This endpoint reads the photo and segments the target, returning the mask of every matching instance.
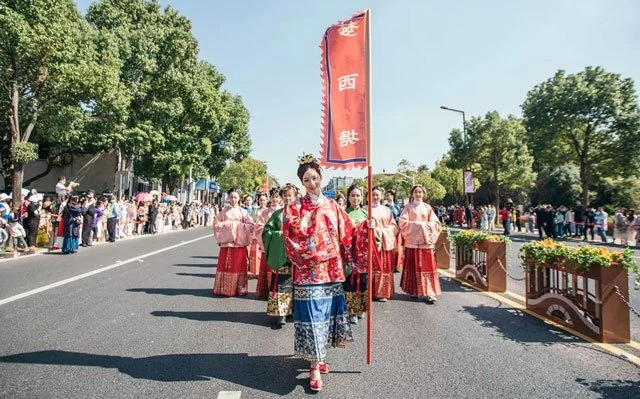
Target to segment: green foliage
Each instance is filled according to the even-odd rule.
[[[247,157],[239,162],[232,162],[222,173],[218,180],[223,190],[227,190],[234,187],[239,187],[244,193],[255,191],[260,187],[267,172],[267,165],[262,161],[257,160],[251,157]]]
[[[13,144],[11,150],[12,157],[14,162],[18,164],[25,164],[30,161],[37,159],[37,144],[28,142],[18,142]]]
[[[479,242],[487,241],[492,242],[502,242],[506,244],[510,244],[510,240],[506,236],[490,234],[481,231],[475,230],[463,230],[449,237],[457,246],[462,247],[471,247],[474,243]]]
[[[540,170],[544,165],[554,167],[571,163],[579,168],[584,203],[589,202],[589,194],[594,176],[613,177],[625,174],[638,174],[640,161],[640,113],[634,87],[634,82],[630,79],[623,79],[617,74],[606,72],[602,67],[588,67],[583,71],[569,76],[560,69],[552,78],[532,88],[522,106],[525,124],[530,138],[529,142],[536,161],[536,170]]]
[[[529,189],[534,181],[536,176],[532,169],[533,158],[529,153],[527,146],[527,139],[521,120],[511,116],[503,119],[496,111],[487,113],[484,118],[473,117],[467,124],[467,139],[465,143],[461,130],[455,129],[451,132],[449,139],[451,148],[449,166],[455,168],[463,168],[470,165],[475,177],[483,181],[488,181],[494,183],[494,197],[496,207],[500,198],[500,191],[502,187],[513,189]]]
[[[612,210],[620,207],[624,207],[628,209],[636,209],[640,208],[640,178],[633,176],[627,177],[603,178],[594,183],[595,194],[591,202],[595,206],[602,206],[608,209]]]
[[[8,94],[0,97],[0,109],[9,121],[5,125],[3,120],[2,149],[3,174],[6,182],[16,169],[16,180],[8,185],[21,187],[22,181],[22,162],[33,158],[35,147],[22,145],[29,142],[54,147],[58,145],[73,145],[78,153],[83,152],[83,144],[87,142],[83,128],[91,112],[91,105],[97,94],[95,87],[103,78],[103,67],[98,63],[94,32],[82,18],[72,0],[32,0],[28,1],[4,1],[0,3],[0,79]],[[17,150],[15,154],[5,149]]]
[[[578,168],[574,165],[569,164],[553,168],[546,166],[541,168],[535,185],[531,191],[531,204],[550,204],[556,206],[564,205],[571,207],[580,196],[581,190]]]
[[[107,97],[96,106],[101,116],[94,127],[103,141],[121,149],[126,156],[135,156],[135,169],[137,174],[150,179],[161,179],[171,186],[177,179],[184,178],[191,169],[194,178],[220,175],[228,159],[240,160],[248,154],[251,143],[248,134],[248,113],[240,98],[220,89],[226,78],[211,64],[198,60],[198,44],[192,33],[189,20],[170,7],[162,8],[156,0],[136,0],[124,2],[116,0],[104,0],[90,7],[87,17],[100,34],[102,48],[118,70],[117,95]],[[224,140],[227,145],[223,148],[217,144]]]
[[[640,271],[637,264],[633,258],[633,252],[627,247],[621,252],[611,252],[607,247],[594,247],[588,246],[570,247],[550,239],[546,239],[542,241],[532,241],[524,244],[520,250],[520,257],[523,263],[523,268],[528,272],[539,265],[559,263],[567,269],[580,273],[587,271],[593,266],[610,267],[614,264],[620,264],[628,271],[635,274],[636,283],[640,283]]]

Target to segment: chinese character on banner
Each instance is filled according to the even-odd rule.
[[[338,83],[338,90],[341,91],[349,89],[355,89],[356,87],[356,78],[358,75],[357,73],[355,74],[345,75],[340,77],[337,79]]]
[[[321,68],[323,87],[322,145],[319,161],[324,167],[339,169],[365,168],[368,164],[367,154],[370,143],[370,134],[367,123],[369,78],[368,73],[368,10],[354,15],[351,19],[339,23],[328,28],[323,36],[321,44],[322,54]]]
[[[465,194],[474,193],[475,193],[474,179],[473,174],[471,170],[466,170],[463,172],[464,178],[464,184]]]

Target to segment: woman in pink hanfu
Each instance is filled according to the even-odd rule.
[[[441,292],[434,255],[434,246],[441,230],[441,225],[436,213],[429,205],[423,202],[426,191],[421,185],[415,185],[411,190],[411,201],[406,205],[401,214],[398,222],[402,238],[404,242],[404,265],[400,285],[403,290],[414,298],[426,296],[428,304],[436,303],[437,297]]]
[[[247,212],[239,206],[240,193],[238,189],[233,188],[228,191],[229,199],[229,205],[216,216],[213,227],[216,240],[220,246],[220,251],[213,288],[213,295],[229,296],[247,295],[247,271],[248,266],[247,247],[251,243],[254,223]]]
[[[253,235],[257,242],[258,250],[260,254],[259,258],[258,279],[256,289],[256,293],[259,298],[268,298],[270,282],[270,270],[267,265],[264,245],[262,239],[262,234],[264,226],[268,221],[273,212],[278,208],[270,207],[266,206],[269,201],[266,193],[261,193],[257,195],[257,200],[259,207],[256,213],[254,233]]]
[[[399,231],[391,210],[387,207],[381,204],[381,199],[385,189],[378,187],[374,187],[372,191],[372,212],[371,216],[375,223],[374,233],[376,240],[376,249],[377,255],[374,259],[373,266],[373,277],[372,286],[374,298],[384,302],[391,298],[394,292],[394,284],[393,277],[395,262],[394,254],[396,249],[398,232]]]

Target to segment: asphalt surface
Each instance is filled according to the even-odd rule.
[[[0,305],[0,398],[215,398],[225,391],[240,391],[241,398],[308,397],[307,363],[293,357],[293,323],[278,329],[266,314],[266,302],[254,298],[215,298],[210,295],[219,250],[208,229],[197,229],[85,248],[74,256],[42,255],[0,263],[0,301],[63,280],[107,267],[113,268]],[[373,365],[365,365],[365,322],[353,327],[355,341],[345,349],[330,350],[331,373],[324,378],[325,388],[318,396],[332,398],[640,398],[640,368],[632,363],[551,326],[508,305],[442,277],[443,295],[436,306],[413,300],[399,290],[399,274],[395,274],[397,295],[387,303],[374,302]],[[635,341],[639,339],[637,323],[632,326]],[[510,281],[509,289],[517,293],[518,285]],[[514,274],[519,270],[517,262],[509,267]],[[517,241],[510,255],[517,258]],[[255,279],[249,287],[255,289]]]

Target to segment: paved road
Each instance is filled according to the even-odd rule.
[[[199,229],[87,248],[74,256],[46,255],[0,263],[0,301],[99,269],[104,271],[0,305],[0,398],[174,398],[235,397],[248,398],[308,396],[305,362],[292,358],[293,324],[276,330],[265,313],[266,302],[253,298],[211,298],[210,293],[218,251],[208,229]],[[578,398],[640,398],[640,367],[552,327],[500,301],[464,287],[448,278],[441,278],[444,292],[438,305],[429,306],[398,292],[392,302],[374,304],[374,364],[365,365],[365,323],[354,326],[355,342],[346,349],[330,351],[331,374],[325,378],[324,398]]]

